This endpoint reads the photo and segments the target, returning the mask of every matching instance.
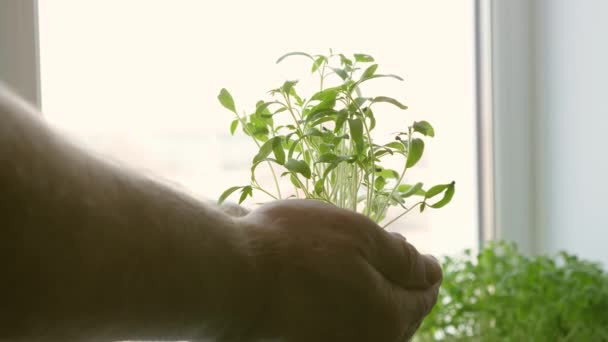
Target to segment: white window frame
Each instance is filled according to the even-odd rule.
[[[480,162],[480,209],[482,220],[481,242],[494,239],[502,239],[516,242],[524,253],[534,254],[539,252],[539,225],[537,189],[537,159],[538,153],[533,134],[536,130],[534,94],[535,87],[534,66],[535,25],[534,2],[526,0],[478,0],[478,98]]]
[[[478,210],[479,244],[482,245],[486,242],[496,238],[494,184],[494,163],[493,154],[494,148],[493,135],[492,84],[492,64],[491,9],[491,0],[475,0],[475,7],[475,50],[476,96],[477,154],[478,200]]]

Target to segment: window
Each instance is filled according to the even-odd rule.
[[[239,109],[251,109],[266,92],[286,79],[308,78],[306,62],[294,59],[278,66],[273,61],[286,52],[301,50],[313,53],[325,53],[329,48],[346,53],[364,52],[374,55],[384,70],[404,76],[405,83],[379,82],[377,91],[403,100],[411,108],[404,112],[387,110],[379,116],[378,136],[389,135],[397,125],[405,125],[415,120],[426,119],[433,123],[438,136],[427,145],[423,164],[411,177],[430,183],[456,180],[457,192],[453,202],[442,210],[408,215],[391,229],[401,232],[423,251],[441,254],[452,253],[477,244],[476,132],[475,127],[474,0],[444,1],[380,0],[374,1],[328,1],[314,0],[287,5],[284,1],[272,0],[263,2],[241,1],[204,2],[200,1],[107,1],[58,0],[39,2],[41,93],[43,110],[49,121],[98,153],[117,158],[131,166],[156,175],[200,197],[216,198],[226,187],[248,182],[250,160],[256,147],[244,136],[230,137],[228,126],[232,118],[215,100],[220,88],[230,88]]]

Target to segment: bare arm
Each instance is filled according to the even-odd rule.
[[[0,243],[2,276],[0,298],[1,337],[11,337],[23,334],[67,335],[71,338],[91,334],[140,338],[175,332],[179,338],[199,335],[202,327],[208,332],[227,329],[230,322],[251,321],[256,313],[246,311],[256,306],[251,301],[255,285],[253,268],[241,231],[226,214],[152,181],[127,172],[84,153],[57,136],[38,119],[38,112],[2,90],[0,103]]]

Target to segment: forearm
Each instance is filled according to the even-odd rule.
[[[246,303],[256,297],[242,290],[255,273],[240,228],[226,214],[149,180],[138,177],[83,153],[58,137],[19,105],[3,97],[0,101],[0,184],[2,191],[0,198],[0,247],[2,251],[2,269],[8,270],[0,297],[4,334],[8,337],[52,335],[76,339],[93,334],[101,338],[186,338],[199,335],[203,327],[211,331],[229,328],[231,323],[249,319],[253,314],[242,308],[255,308],[254,303]]]

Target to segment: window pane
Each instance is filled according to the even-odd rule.
[[[313,53],[326,53],[329,48],[346,53],[364,52],[375,56],[383,71],[403,75],[405,82],[381,81],[367,92],[398,97],[410,107],[405,112],[388,109],[378,115],[377,139],[390,139],[391,133],[417,120],[426,119],[436,127],[436,138],[428,142],[423,161],[409,177],[429,184],[457,180],[457,193],[452,203],[441,210],[409,215],[391,228],[403,233],[422,250],[435,253],[451,253],[476,244],[477,228],[474,92],[474,8],[472,0],[445,1],[379,0],[373,2],[312,0],[293,5],[277,0],[255,1],[122,1],[57,0],[39,2],[42,105],[46,116],[54,124],[94,150],[169,181],[199,197],[216,198],[228,186],[248,183],[250,162],[256,146],[242,135],[230,136],[228,127],[232,118],[218,103],[216,97],[222,86],[230,89],[240,110],[252,110],[257,100],[287,79],[301,79],[304,84],[310,79],[308,63],[295,58],[276,66],[275,59],[286,52],[302,50]]]

